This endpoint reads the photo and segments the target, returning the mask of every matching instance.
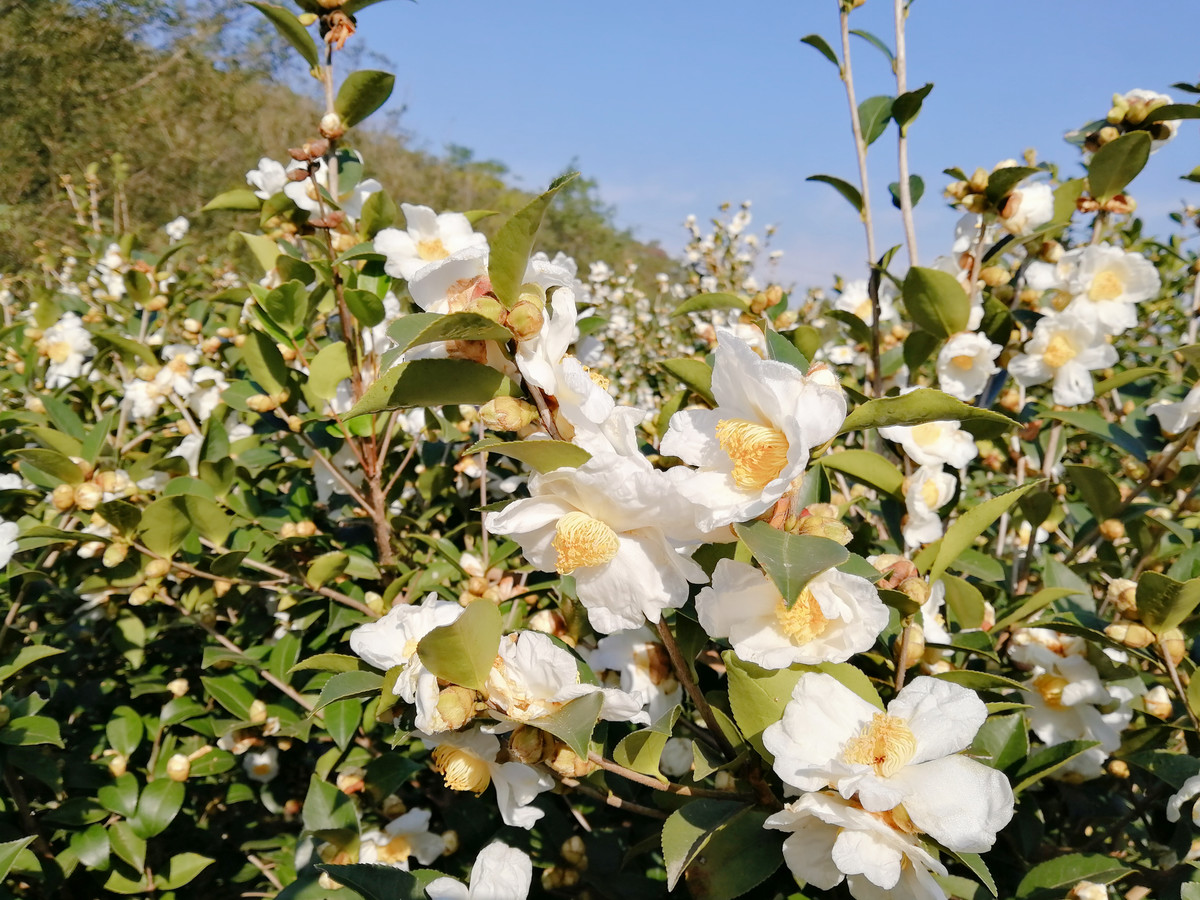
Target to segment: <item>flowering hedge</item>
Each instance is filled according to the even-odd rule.
[[[303,12],[254,3],[325,83],[326,115],[286,164],[270,157],[207,207],[234,215],[244,259],[226,264],[191,257],[182,216],[146,247],[110,229],[98,177],[68,190],[80,231],[44,253],[39,272],[5,276],[0,549],[8,598],[0,639],[1,871],[15,896],[270,896],[298,898],[738,897],[983,898],[1196,896],[1193,837],[1200,778],[1195,636],[1200,599],[1198,262],[1185,230],[1160,242],[1144,235],[1130,184],[1200,108],[1143,90],[1116,95],[1106,117],[1079,130],[1079,175],[1035,159],[951,172],[945,196],[964,213],[944,255],[921,266],[912,223],[923,182],[908,176],[905,141],[932,86],[906,91],[903,52],[896,56],[897,93],[858,104],[852,130],[858,160],[895,124],[906,246],[877,252],[868,184],[823,175],[862,215],[869,253],[862,278],[802,296],[769,282],[748,204],[691,230],[685,278],[577,261],[536,249],[540,221],[569,173],[486,237],[474,228],[490,211],[442,212],[387,196],[347,136],[391,94],[390,74],[357,70],[337,82],[334,62],[367,2],[300,4]],[[841,2],[842,55],[816,34],[803,39],[834,64],[854,104],[847,33],[855,2]]]

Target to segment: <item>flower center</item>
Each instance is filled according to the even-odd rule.
[[[413,853],[412,845],[406,835],[397,835],[377,849],[377,856],[380,861],[387,863],[405,862]]]
[[[722,449],[734,463],[732,477],[739,488],[750,490],[760,490],[776,478],[787,464],[788,443],[784,435],[777,429],[740,419],[724,419],[717,423],[716,436]]]
[[[1033,684],[1047,706],[1058,709],[1064,708],[1062,701],[1062,694],[1064,689],[1069,683],[1068,679],[1051,674],[1046,673],[1035,677]]]
[[[856,316],[868,324],[872,324],[873,312],[872,304],[869,298],[862,302],[855,308],[854,312]]]
[[[252,767],[253,774],[260,777],[265,777],[271,774],[272,768],[272,764],[269,762],[262,762],[254,765]]]
[[[675,679],[670,660],[664,645],[656,642],[647,642],[636,647],[633,652],[633,662],[636,668],[647,675],[652,684],[658,686],[669,685],[663,689],[667,691],[673,690],[678,683]]]
[[[71,346],[69,342],[65,341],[57,341],[49,344],[46,350],[46,354],[53,363],[62,364],[68,359],[71,354]]]
[[[848,743],[843,753],[843,758],[847,763],[870,766],[880,777],[889,777],[901,769],[914,755],[916,748],[916,738],[902,719],[878,712],[859,734]]]
[[[940,493],[937,483],[933,479],[929,479],[921,486],[921,498],[924,502],[926,506],[933,510],[940,507],[939,499]]]
[[[928,422],[917,425],[912,428],[911,434],[912,438],[918,446],[925,447],[929,446],[935,443],[940,439],[943,429],[941,423],[937,422]]]
[[[966,354],[953,357],[951,361],[953,366],[963,371],[969,371],[974,367],[975,361],[974,357]]]
[[[829,623],[818,602],[809,589],[804,588],[789,610],[781,597],[776,606],[776,618],[782,631],[797,644],[806,644],[818,637],[825,631]]]
[[[557,552],[556,571],[560,574],[569,574],[576,568],[600,565],[608,562],[614,558],[619,548],[619,540],[614,530],[606,524],[582,512],[576,510],[568,513],[559,520],[551,544]]]
[[[479,795],[489,786],[491,779],[489,767],[484,760],[460,748],[442,744],[433,750],[434,769],[444,775],[445,785],[452,790],[461,791],[469,791]]]
[[[1043,355],[1044,362],[1052,368],[1058,369],[1077,356],[1077,351],[1068,338],[1061,334],[1056,334],[1051,338]]]
[[[423,260],[428,261],[435,261],[443,259],[449,256],[449,252],[440,238],[435,238],[428,240],[423,240],[418,242],[417,247],[418,256]]]
[[[609,379],[600,373],[593,370],[585,366],[584,370],[591,381],[602,389],[607,391],[611,383]]]
[[[1093,301],[1112,301],[1124,293],[1125,287],[1122,279],[1116,272],[1110,269],[1105,269],[1098,273],[1093,279],[1088,291],[1088,298]]]

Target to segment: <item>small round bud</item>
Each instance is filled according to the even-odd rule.
[[[1115,127],[1109,125],[1100,129],[1097,136],[1098,141],[1102,146],[1114,140],[1120,136],[1120,131]]]
[[[443,855],[448,856],[452,855],[457,852],[460,846],[460,839],[456,830],[450,829],[442,833],[442,837],[445,848]]]
[[[716,773],[715,782],[717,790],[732,791],[736,785],[736,780],[732,773],[722,770]]]
[[[1069,900],[1108,900],[1108,890],[1104,885],[1085,881],[1080,881],[1071,890],[1068,895]]]
[[[976,194],[981,193],[986,190],[989,178],[989,173],[981,167],[973,172],[968,182],[969,188]]]
[[[319,131],[322,136],[330,140],[335,140],[341,137],[345,134],[346,129],[342,122],[341,117],[335,112],[330,112],[325,114],[321,119],[319,125]]]
[[[1162,720],[1172,719],[1174,708],[1169,692],[1161,685],[1156,685],[1143,695],[1143,704],[1146,712]]]
[[[126,559],[129,549],[128,544],[118,543],[112,543],[106,547],[102,557],[102,563],[105,568],[113,568],[119,565]]]
[[[124,755],[115,752],[108,760],[107,766],[109,771],[114,777],[119,778],[126,773],[128,760]]]
[[[1166,654],[1175,665],[1179,665],[1186,654],[1187,645],[1180,628],[1172,628],[1161,635],[1161,642]]]
[[[1134,649],[1140,649],[1148,646],[1154,642],[1155,638],[1152,632],[1144,626],[1136,622],[1118,621],[1106,627],[1105,632],[1110,638]]]
[[[187,756],[183,754],[174,754],[168,761],[166,769],[168,777],[173,781],[180,782],[186,781],[190,774],[191,762]]]
[[[267,705],[260,699],[255,698],[249,708],[249,721],[255,724],[262,724],[266,722],[268,715]]]
[[[187,679],[182,677],[174,679],[168,683],[167,690],[177,699],[183,697],[189,691],[189,683]]]
[[[546,305],[546,294],[544,288],[536,283],[528,282],[521,285],[518,291],[517,303],[528,303],[536,307],[541,310],[544,310]]]
[[[543,888],[550,892],[559,892],[573,887],[578,884],[581,876],[577,869],[553,866],[542,870],[540,878]]]
[[[919,663],[925,654],[925,643],[923,630],[920,626],[913,624],[906,628],[901,639],[898,639],[897,652],[902,645],[904,649],[904,656],[900,663],[905,670]],[[902,641],[905,636],[908,642]]]
[[[496,297],[486,294],[468,300],[462,311],[478,315],[498,323],[502,321],[505,313],[504,307]]]
[[[1113,606],[1123,618],[1134,620],[1140,618],[1137,612],[1136,598],[1137,582],[1124,578],[1113,579],[1106,591],[1106,602]]]
[[[509,735],[508,752],[510,757],[515,761],[530,765],[534,765],[540,762],[550,754],[554,746],[554,739],[548,733],[536,728],[520,725]]]
[[[1011,278],[1011,274],[1005,267],[997,265],[984,267],[980,273],[980,279],[987,285],[991,287],[997,287],[1007,283]]]
[[[1112,542],[1124,537],[1126,534],[1125,526],[1121,520],[1113,518],[1105,519],[1100,525],[1099,528],[1100,533],[1105,540]]]
[[[343,793],[349,795],[362,791],[365,787],[365,770],[359,767],[351,766],[339,772],[335,781],[336,787]]]
[[[385,816],[391,819],[397,818],[405,813],[408,809],[400,797],[394,794],[389,794],[383,801],[381,805],[381,810]]]
[[[569,865],[580,870],[586,870],[588,862],[586,847],[582,838],[578,835],[574,835],[562,843],[560,847],[560,856]]]
[[[188,317],[183,321],[182,326],[185,331],[191,334],[197,334],[201,332],[202,328],[202,324],[198,319]]]
[[[476,695],[474,691],[458,685],[450,685],[439,693],[437,703],[437,711],[449,730],[457,730],[463,727],[474,718],[476,711],[475,707]]]
[[[537,408],[527,401],[513,397],[497,397],[482,406],[479,411],[480,421],[489,429],[500,431],[519,431],[538,420],[539,416]]]
[[[543,312],[544,304],[540,307],[530,302],[523,300],[507,312],[504,324],[512,332],[515,339],[519,342],[530,340],[539,335],[544,324],[545,317]]]
[[[139,606],[144,605],[154,598],[154,589],[147,585],[143,585],[134,589],[129,595],[127,603],[132,606]]]
[[[164,577],[171,571],[171,565],[170,561],[165,559],[156,558],[150,560],[143,569],[146,578],[151,579],[159,579]]]
[[[247,407],[252,411],[259,413],[266,413],[275,410],[278,406],[278,402],[271,397],[264,394],[259,394],[248,397],[245,402]]]
[[[303,520],[295,524],[296,536],[305,537],[312,537],[318,533],[318,529],[315,523],[311,520]]]
[[[146,311],[153,312],[161,311],[167,307],[168,303],[168,299],[165,295],[159,294],[151,298],[145,303],[144,308]]]
[[[66,484],[59,484],[52,490],[51,499],[52,504],[57,510],[65,512],[73,507],[75,502],[75,489],[72,485]]]

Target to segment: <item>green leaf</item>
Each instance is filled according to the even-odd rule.
[[[107,723],[105,731],[110,746],[123,756],[128,757],[134,752],[141,741],[144,731],[143,723],[137,712],[130,707],[122,705],[116,708],[113,713],[113,718]]]
[[[13,867],[20,853],[31,843],[35,840],[36,835],[31,835],[26,837],[6,842],[0,843],[0,881],[4,880]]]
[[[902,136],[906,135],[908,127],[917,117],[920,111],[924,100],[934,87],[933,83],[926,83],[921,88],[901,94],[893,101],[892,110],[893,119],[897,122]],[[916,201],[914,197],[914,206]]]
[[[270,273],[275,267],[275,262],[280,253],[278,246],[274,240],[264,235],[260,235],[243,232],[238,232],[257,261],[266,273]]]
[[[886,129],[891,118],[893,97],[880,95],[867,98],[858,105],[858,117],[863,139],[868,146],[880,137]]]
[[[1186,119],[1200,119],[1200,106],[1189,104],[1167,104],[1151,111],[1145,118],[1141,124],[1147,125],[1163,121],[1176,121]]]
[[[72,485],[79,485],[83,480],[83,475],[78,465],[67,456],[54,450],[42,449],[22,449],[9,454],[21,461],[22,465],[31,466],[46,474],[56,481]]]
[[[105,785],[99,788],[96,795],[98,801],[107,809],[119,815],[130,818],[135,814],[137,807],[139,787],[137,779],[133,774],[128,772],[113,780],[111,784]]]
[[[126,501],[120,500],[112,500],[98,505],[96,511],[119,533],[123,535],[129,535],[134,533],[141,521],[142,511],[136,506]]]
[[[262,202],[253,191],[246,189],[234,189],[220,194],[208,202],[201,210],[203,212],[223,210],[244,211],[259,211]]]
[[[364,120],[386,102],[393,90],[395,79],[394,75],[386,72],[371,70],[361,70],[352,73],[344,80],[335,101],[335,110],[341,118],[344,127],[349,128]]]
[[[393,409],[462,404],[481,405],[498,396],[522,396],[523,392],[517,384],[493,368],[466,359],[420,359],[394,366],[373,383],[347,415],[347,419]]]
[[[196,534],[218,546],[223,545],[227,539],[232,527],[232,520],[215,501],[197,494],[190,493],[182,497],[187,515]],[[178,482],[183,479],[173,479]]]
[[[1137,610],[1144,625],[1155,634],[1160,635],[1178,626],[1189,617],[1200,603],[1200,578],[1181,583],[1157,572],[1145,572],[1139,577],[1136,595]]]
[[[1111,377],[1098,382],[1095,386],[1095,394],[1099,396],[1110,391],[1118,389],[1146,378],[1161,376],[1165,374],[1160,368],[1148,367],[1137,367],[1123,371]]]
[[[1042,589],[1019,605],[1016,609],[1000,618],[991,629],[995,633],[1011,625],[1024,621],[1062,597],[1078,594],[1076,589],[1069,587],[1048,587]]]
[[[307,385],[308,390],[316,397],[323,400],[332,399],[336,394],[338,386],[342,381],[350,377],[351,371],[346,346],[342,341],[324,346],[312,360]]]
[[[904,341],[903,350],[904,361],[911,371],[915,371],[928,360],[938,348],[942,340],[935,335],[919,329],[911,332]]]
[[[841,564],[849,558],[849,552],[836,541],[810,535],[793,535],[774,528],[763,521],[747,524],[735,524],[734,529],[738,536],[748,547],[771,579],[790,608],[810,580],[825,571]]]
[[[996,883],[987,866],[980,855],[976,853],[955,852],[954,855],[978,877],[994,898],[999,896]]]
[[[828,184],[836,190],[862,215],[863,211],[863,200],[860,192],[856,187],[841,179],[824,174],[809,176],[805,181],[814,181]]]
[[[0,744],[15,746],[27,746],[49,744],[60,748],[64,747],[57,720],[45,716],[19,716],[11,719],[0,731]]]
[[[388,334],[403,351],[425,344],[447,341],[493,340],[506,344],[512,337],[512,333],[505,327],[490,319],[474,313],[460,312],[445,315],[430,313],[415,313],[400,318],[389,327]]]
[[[603,695],[597,691],[580,696],[568,702],[550,715],[539,719],[530,720],[527,724],[547,732],[562,740],[575,754],[585,759],[588,754],[588,746],[603,704]]]
[[[1073,484],[1090,511],[1099,520],[1107,519],[1115,515],[1121,505],[1120,490],[1114,481],[1104,470],[1093,466],[1069,465],[1065,467],[1068,483]]]
[[[44,645],[30,645],[22,648],[11,662],[0,666],[0,684],[15,674],[28,666],[47,658],[63,653],[63,650]]]
[[[382,299],[372,292],[364,290],[345,290],[343,296],[350,311],[359,324],[368,328],[373,327],[381,323],[385,317],[385,309]]]
[[[1029,751],[1028,728],[1024,716],[1018,713],[1004,716],[992,716],[986,720],[977,733],[971,747],[971,755],[999,770],[1003,770],[1025,758]]]
[[[1148,455],[1146,449],[1139,440],[1116,424],[1108,422],[1098,413],[1091,410],[1076,409],[1072,410],[1046,410],[1041,414],[1047,418],[1061,421],[1091,433],[1126,451],[1142,462],[1147,461]]]
[[[890,65],[895,66],[895,57],[890,47],[881,39],[868,31],[861,29],[851,29],[849,33],[861,38],[876,47],[887,59]]]
[[[923,179],[917,175],[909,175],[909,190],[911,205],[915,207],[923,195],[925,187]],[[902,209],[902,205],[900,193],[900,182],[893,182],[888,185],[889,192],[892,198],[892,204],[897,209]]]
[[[326,729],[340,750],[344,751],[357,730],[362,718],[363,704],[355,699],[344,699],[329,704],[323,708],[323,718]]]
[[[904,476],[898,467],[883,456],[868,450],[851,449],[821,457],[818,462],[824,468],[840,472],[875,489],[896,497],[900,497]]]
[[[296,49],[312,69],[319,65],[319,56],[317,46],[311,35],[306,28],[293,13],[281,7],[259,2],[249,3],[261,12],[287,41]]]
[[[1022,879],[1017,888],[1016,897],[1020,900],[1045,896],[1061,897],[1080,881],[1088,881],[1098,884],[1110,884],[1132,871],[1111,856],[1104,854],[1087,854],[1080,853],[1061,856],[1034,866]]]
[[[733,294],[720,292],[695,294],[671,311],[671,316],[680,316],[692,313],[715,309],[732,309],[744,312],[748,311],[748,307],[745,301]]]
[[[537,472],[543,474],[559,468],[576,468],[587,462],[591,456],[586,450],[570,442],[553,440],[505,441],[492,437],[488,437],[481,440],[463,452],[463,456],[483,452],[496,453],[517,459],[529,466]]]
[[[767,330],[766,338],[770,359],[788,364],[805,374],[811,365],[808,358],[788,336],[773,330]]]
[[[995,170],[989,175],[985,194],[988,202],[994,206],[1000,206],[1003,199],[1025,179],[1041,171],[1037,168],[1022,166],[1011,166]]]
[[[331,878],[357,892],[366,900],[426,900],[425,884],[431,879],[420,879],[417,874],[388,865],[371,864],[338,865],[320,864],[317,868],[329,874]]]
[[[1144,769],[1176,790],[1179,790],[1188,779],[1200,773],[1200,760],[1193,756],[1165,750],[1153,750],[1120,757],[1129,763]],[[1195,685],[1197,680],[1193,679]]]
[[[117,353],[126,363],[132,363],[135,367],[140,361],[157,367],[158,361],[152,349],[145,345],[131,339],[113,333],[105,332],[92,334],[92,338],[102,350],[106,347]]]
[[[747,894],[773,874],[782,862],[782,843],[786,835],[763,828],[770,811],[746,806],[744,809],[716,828],[704,844],[702,853],[694,855],[683,876],[688,888],[688,893],[693,900],[727,900]]]
[[[909,269],[902,286],[902,297],[909,317],[922,329],[942,339],[966,329],[970,313],[970,300],[955,277],[942,271],[914,266]]]
[[[324,781],[314,774],[310,779],[310,785],[304,801],[302,816],[305,831],[311,833],[330,831],[351,830],[357,835],[358,829],[357,813],[353,801],[332,784]]]
[[[216,862],[211,858],[205,857],[195,853],[185,852],[173,856],[169,861],[167,873],[165,878],[161,873],[155,876],[155,888],[160,891],[175,890],[189,883],[206,868]]]
[[[280,328],[290,336],[295,336],[302,327],[307,313],[308,297],[306,289],[300,281],[290,280],[268,292],[260,303],[261,307]]]
[[[674,358],[661,361],[659,365],[711,405],[715,405],[715,400],[711,392],[712,370],[707,363],[702,360],[687,358]]]
[[[343,551],[332,551],[316,558],[310,565],[305,576],[305,580],[309,587],[314,588],[320,587],[344,573],[350,561],[349,556]]]
[[[289,370],[275,342],[263,332],[252,330],[246,335],[246,340],[242,347],[243,357],[253,379],[268,394],[276,394],[284,390],[288,380]]]
[[[537,197],[505,222],[491,242],[488,271],[493,290],[498,299],[507,307],[512,307],[516,302],[538,231],[545,213],[557,192],[579,174],[572,172],[555,179],[546,192]]]
[[[477,690],[482,689],[495,660],[503,628],[502,618],[498,608],[492,602],[480,601],[469,605],[455,622],[434,629],[419,641],[417,652],[421,662],[437,677],[450,683]]]
[[[397,220],[399,213],[397,206],[386,190],[379,190],[371,193],[363,205],[362,214],[359,221],[359,226],[364,233],[372,239],[382,230],[393,225]]]
[[[383,676],[373,671],[344,671],[333,675],[326,683],[314,708],[314,713],[330,704],[348,697],[378,693],[383,683]]]
[[[126,820],[118,820],[108,827],[109,840],[111,847],[118,857],[139,871],[145,868],[146,841],[134,833],[133,829]]]
[[[138,530],[146,547],[159,556],[169,558],[181,547],[192,527],[185,498],[177,496],[159,498],[149,504],[143,511]]]
[[[664,746],[669,737],[681,711],[681,707],[676,706],[663,715],[661,719],[649,727],[633,732],[621,740],[613,752],[613,759],[619,764],[638,772],[666,781],[659,768],[659,763]]]
[[[840,64],[836,55],[828,43],[820,35],[814,34],[810,34],[800,39],[801,43],[809,45],[819,52],[832,63],[840,69]]]
[[[968,405],[938,390],[922,388],[900,396],[871,400],[858,406],[848,415],[839,432],[843,434],[853,431],[897,425],[913,425],[937,421],[961,421],[980,420],[1015,426],[1015,421],[1000,413]]]
[[[251,718],[250,707],[254,699],[253,695],[237,675],[228,674],[217,677],[200,677],[206,693],[214,699],[225,709],[238,719],[245,721]]]
[[[186,794],[184,784],[165,778],[160,778],[147,784],[139,798],[137,811],[134,817],[130,819],[130,824],[135,834],[143,838],[150,838],[160,833],[167,828],[181,809]]]
[[[1053,773],[1064,765],[1091,748],[1100,745],[1095,741],[1067,741],[1043,749],[1029,757],[1018,769],[1013,777],[1013,791],[1017,794]]]
[[[977,537],[982,534],[1026,493],[1043,484],[1039,481],[1030,483],[973,506],[960,516],[946,531],[929,572],[930,583],[936,582],[963,551],[971,547]]]
[[[942,575],[942,581],[946,589],[945,598],[946,606],[953,614],[962,629],[975,629],[981,626],[985,613],[985,600],[978,588],[963,579],[949,575]]]
[[[299,671],[311,670],[329,672],[370,671],[369,667],[360,657],[343,654],[333,653],[322,653],[299,661],[288,669],[289,674]]]
[[[1096,151],[1088,165],[1088,182],[1090,195],[1102,205],[1123,191],[1145,166],[1149,158],[1152,140],[1146,132],[1136,131],[1125,134],[1106,144]]]

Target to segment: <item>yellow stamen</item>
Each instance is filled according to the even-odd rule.
[[[588,376],[591,381],[602,389],[607,391],[610,386],[610,379],[599,373],[587,367],[583,367]]]
[[[1058,709],[1063,708],[1062,697],[1063,690],[1070,683],[1066,678],[1047,673],[1037,676],[1034,680],[1033,684],[1047,706]]]
[[[734,463],[732,476],[738,487],[750,490],[760,490],[776,478],[787,464],[788,443],[782,432],[777,429],[740,419],[727,419],[718,421],[716,435],[722,449]]]
[[[873,310],[871,301],[868,299],[860,303],[854,310],[854,314],[868,324],[870,324],[873,317]]]
[[[916,748],[916,738],[902,719],[878,712],[864,729],[847,744],[843,754],[843,760],[850,764],[869,765],[880,777],[889,777],[899,771],[914,755]]]
[[[953,357],[951,361],[952,365],[963,371],[969,371],[975,366],[975,357],[966,354]]]
[[[821,635],[826,629],[829,622],[812,592],[805,587],[789,610],[785,605],[781,596],[776,608],[776,616],[781,630],[791,638],[794,643],[802,645],[810,642]]]
[[[387,863],[404,862],[413,854],[412,844],[406,835],[397,835],[389,840],[386,844],[376,850],[379,861]]]
[[[418,256],[423,260],[428,261],[435,261],[444,259],[450,255],[448,251],[440,238],[436,238],[429,240],[423,240],[418,242],[417,247]]]
[[[1061,334],[1055,334],[1050,340],[1043,354],[1043,361],[1052,368],[1057,369],[1064,365],[1078,355],[1077,351],[1067,337]]]
[[[260,763],[252,766],[253,774],[260,777],[266,777],[272,772],[272,765],[269,763]]]
[[[938,508],[941,504],[938,502],[940,493],[937,483],[932,479],[928,479],[921,487],[921,497],[927,507],[933,510]]]
[[[1125,286],[1119,274],[1111,269],[1105,269],[1096,274],[1088,290],[1088,298],[1093,301],[1107,301],[1114,300],[1125,292]]]
[[[444,775],[445,785],[452,790],[472,792],[479,796],[489,786],[491,778],[487,763],[482,759],[460,748],[447,745],[441,745],[433,750],[434,769]]]
[[[912,439],[920,446],[925,447],[934,444],[942,435],[943,427],[940,422],[928,422],[913,426],[911,433]]]
[[[69,357],[71,353],[71,345],[65,341],[57,341],[49,344],[46,350],[46,354],[53,363],[60,364],[66,361]]]
[[[576,568],[600,565],[608,562],[614,558],[619,548],[619,540],[614,530],[606,524],[578,510],[567,513],[556,524],[556,532],[551,544],[557,552],[556,571],[560,574],[569,574]]]

